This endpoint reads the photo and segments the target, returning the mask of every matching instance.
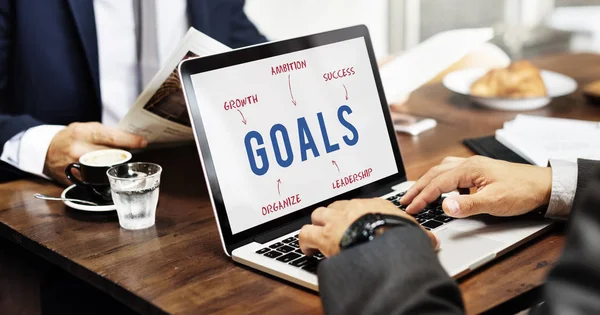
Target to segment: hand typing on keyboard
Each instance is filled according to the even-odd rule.
[[[267,247],[262,248],[256,251],[257,254],[267,257],[316,274],[317,268],[321,260],[324,259],[324,255],[319,252],[315,252],[311,253],[311,256],[307,256],[299,249],[298,235],[291,236],[274,243]]]
[[[427,230],[431,230],[439,227],[455,219],[452,218],[444,214],[442,207],[442,203],[445,198],[439,198],[436,200],[426,205],[424,209],[417,213],[412,214],[418,223],[423,226]],[[406,211],[407,206],[401,204],[400,201],[402,197],[406,194],[406,192],[402,192],[389,197],[388,196],[387,200],[392,202],[396,207],[404,211]]]
[[[333,203],[327,207],[322,207],[314,210],[311,217],[313,224],[304,226],[299,233],[299,244],[303,253],[310,255],[318,251],[327,257],[334,255],[340,251],[339,243],[344,233],[350,225],[363,215],[370,213],[375,213],[390,214],[399,216],[403,216],[410,220],[416,221],[419,220],[401,211],[392,202],[379,198],[372,199],[356,199],[348,201],[338,201]],[[428,229],[423,228],[424,233],[426,233],[431,240],[434,248],[439,247],[439,240]]]
[[[461,158],[448,157],[439,165],[432,168],[415,183],[399,201],[400,206],[406,207],[406,212],[414,215],[420,213],[429,204],[438,200],[441,194],[451,192],[459,188],[473,188],[477,191],[470,195],[449,196],[443,200],[440,207],[448,216],[460,218],[482,213],[486,213],[498,216],[515,216],[527,213],[549,202],[552,188],[552,172],[550,168],[519,164],[496,160],[479,156],[475,156],[467,159]]]

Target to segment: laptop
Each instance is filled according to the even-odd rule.
[[[215,55],[183,61],[178,67],[196,142],[224,250],[236,262],[314,290],[318,290],[317,269],[324,257],[319,254],[307,258],[299,249],[298,238],[299,229],[310,222],[311,212],[318,207],[328,205],[336,200],[377,197],[387,199],[403,211],[398,201],[409,186],[378,70],[368,30],[364,25],[346,28],[292,39],[253,46]],[[439,200],[415,217],[442,240],[438,256],[446,271],[455,278],[462,276],[545,231],[550,225],[550,221],[527,219],[500,219],[487,216],[459,220],[444,216]]]

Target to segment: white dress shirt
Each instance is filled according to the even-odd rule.
[[[578,167],[576,162],[573,162],[551,159],[549,163],[552,169],[552,184],[550,201],[545,216],[549,218],[558,219],[567,219],[570,215],[574,201],[575,194],[577,189],[578,175]]]
[[[135,22],[132,0],[93,0],[98,47],[100,82],[100,90],[102,102],[102,123],[107,126],[115,126],[131,107],[139,94],[137,86],[138,81]],[[4,144],[3,151],[0,159],[26,172],[47,178],[43,173],[47,150],[53,138],[65,126],[47,125],[41,125],[26,130],[16,135]],[[186,0],[156,0],[156,10],[157,36],[159,62],[163,64],[174,49],[189,27],[186,5]]]

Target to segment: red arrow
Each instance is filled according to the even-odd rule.
[[[292,100],[293,105],[296,106],[296,104],[297,104],[295,99],[294,98],[292,91],[291,80],[291,75],[288,75],[288,81],[289,89]]]
[[[277,185],[278,188],[278,194],[281,195],[280,190],[281,179],[279,179],[277,180],[278,186]]]
[[[239,112],[242,117],[242,121],[246,126],[247,122],[247,121],[244,116],[242,112],[238,109],[237,111]]]
[[[346,84],[343,84],[344,90],[345,88],[345,94],[346,92],[345,96],[345,99],[348,100],[348,91],[345,85]]]
[[[335,162],[337,161],[332,160],[332,164],[335,165],[338,171],[338,173],[340,173],[340,169],[337,163]]]

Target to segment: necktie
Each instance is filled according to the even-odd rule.
[[[155,0],[133,0],[134,8],[134,14],[136,29],[137,57],[138,65],[138,86],[140,93],[159,69],[157,37],[157,30],[156,15]]]

